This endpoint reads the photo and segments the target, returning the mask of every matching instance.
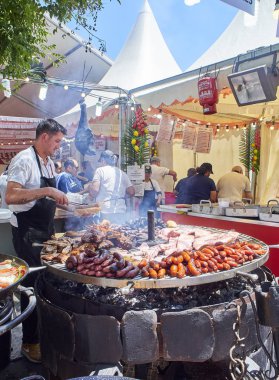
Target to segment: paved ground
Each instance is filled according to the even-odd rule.
[[[39,375],[46,376],[46,372],[42,366],[43,365],[32,363],[30,362],[23,357],[20,352],[21,347],[22,331],[21,324],[12,330],[11,359],[10,363],[4,369],[0,370],[0,380],[18,380],[28,376],[35,375]],[[19,303],[17,298],[15,298],[16,309],[18,310]]]

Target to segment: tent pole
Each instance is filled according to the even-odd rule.
[[[195,151],[193,155],[194,155],[193,159],[194,157],[194,166],[195,168],[199,165],[197,165],[198,157],[196,152]]]

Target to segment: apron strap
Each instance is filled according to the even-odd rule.
[[[40,171],[41,177],[44,177],[42,171],[41,165],[37,151],[35,147],[36,146],[32,146],[32,147],[34,151],[38,166]],[[52,173],[52,177],[53,179],[54,175],[52,167],[51,168]],[[48,174],[49,176],[49,171]]]
[[[150,181],[152,188],[152,190],[155,191],[154,185],[153,184],[151,180],[151,179],[148,180]]]

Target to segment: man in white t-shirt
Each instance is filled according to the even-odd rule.
[[[106,150],[101,153],[99,161],[102,166],[96,169],[92,182],[89,186],[89,192],[91,196],[96,198],[96,202],[100,203],[102,211],[100,216],[104,219],[107,219],[114,223],[122,224],[126,219],[126,196],[131,197],[135,195],[135,190],[130,180],[125,172],[114,166],[117,158],[112,151]]]
[[[166,176],[168,175],[173,177],[173,181],[176,182],[177,180],[177,174],[174,170],[164,167],[160,166],[160,162],[161,162],[160,158],[153,156],[155,157],[151,157],[150,161],[152,170],[151,178],[156,180],[158,183],[162,192],[162,202],[164,205],[165,201],[165,195],[166,187],[164,181]]]
[[[217,184],[218,198],[228,198],[231,202],[240,201],[244,198],[252,199],[251,187],[249,179],[243,173],[243,169],[239,166],[234,166],[231,171],[220,178]]]

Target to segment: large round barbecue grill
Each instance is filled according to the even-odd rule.
[[[162,379],[180,379],[181,372],[186,380],[207,379],[214,380],[232,379],[231,374],[233,370],[230,364],[234,355],[241,355],[243,348],[240,343],[235,341],[235,336],[245,336],[245,353],[263,368],[266,368],[267,360],[257,336],[258,328],[265,346],[270,348],[272,343],[271,329],[268,324],[259,326],[255,320],[252,302],[255,298],[254,289],[257,284],[274,281],[272,275],[263,265],[269,258],[269,247],[264,243],[242,233],[238,239],[261,245],[264,253],[250,262],[227,271],[214,272],[193,277],[187,276],[181,279],[168,277],[161,279],[149,279],[138,276],[132,279],[99,278],[82,274],[67,270],[65,264],[45,263],[47,270],[39,276],[36,286],[36,291],[41,331],[41,346],[44,364],[49,370],[50,378],[63,380],[71,377],[84,376],[91,372],[95,375],[102,374],[102,370],[121,369],[124,364],[125,375],[143,379],[158,379],[150,373],[158,364]],[[239,326],[239,332],[232,326]]]
[[[269,247],[263,242],[244,234],[239,234],[239,241],[247,241],[254,244],[259,244],[265,251],[265,253],[252,261],[244,264],[244,265],[225,271],[214,272],[194,277],[192,276],[187,276],[181,279],[171,277],[160,279],[148,279],[144,278],[139,275],[132,279],[113,279],[83,275],[75,272],[69,271],[64,264],[44,262],[49,271],[67,280],[75,281],[86,284],[92,284],[97,286],[121,288],[127,286],[131,286],[135,288],[142,288],[146,289],[155,288],[170,288],[192,286],[226,280],[234,277],[240,273],[248,273],[263,265],[269,259]],[[210,228],[202,228],[214,232],[221,230]]]

